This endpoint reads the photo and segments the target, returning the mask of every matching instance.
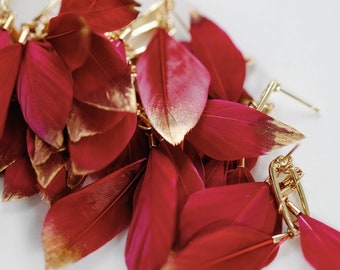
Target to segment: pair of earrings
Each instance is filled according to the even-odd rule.
[[[62,0],[59,14],[50,20],[23,29],[17,40],[15,36],[1,49],[0,68],[11,76],[1,79],[9,106],[1,115],[4,123],[3,133],[0,139],[0,169],[5,171],[3,199],[22,198],[39,192],[52,203],[45,220],[42,236],[47,268],[57,268],[84,258],[130,225],[125,254],[128,269],[220,269],[258,269],[271,262],[275,257],[279,244],[289,237],[295,237],[302,228],[290,215],[307,220],[286,198],[292,190],[298,189],[303,202],[300,171],[292,165],[288,156],[279,158],[271,164],[271,173],[268,183],[256,183],[250,172],[258,157],[273,149],[294,143],[304,137],[299,131],[265,114],[270,108],[267,101],[270,93],[281,88],[277,82],[272,82],[258,102],[244,102],[253,98],[243,89],[247,61],[224,31],[208,19],[196,13],[192,14],[190,43],[178,41],[172,35],[175,29],[171,19],[174,1],[157,1],[150,9],[135,20],[137,4],[133,1],[98,0],[90,3]],[[282,235],[282,212],[290,229]],[[8,20],[4,20],[4,30],[8,29]],[[286,178],[278,182],[281,174],[287,174]]]

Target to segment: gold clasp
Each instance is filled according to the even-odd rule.
[[[278,212],[282,215],[284,220],[287,225],[287,232],[291,238],[299,235],[299,232],[297,222],[297,215],[303,212],[309,216],[309,209],[307,200],[304,192],[303,187],[300,181],[303,174],[300,168],[294,166],[292,162],[292,158],[290,154],[297,148],[295,147],[292,151],[285,156],[280,156],[275,159],[270,163],[269,170],[269,176],[266,181],[272,189],[274,195],[278,204]],[[302,211],[292,203],[289,198],[289,195],[293,193],[297,193],[302,209]]]

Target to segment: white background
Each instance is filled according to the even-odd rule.
[[[182,0],[178,13],[185,14],[189,5],[216,22],[230,35],[242,52],[255,60],[255,65],[248,70],[246,88],[254,97],[258,97],[270,80],[277,79],[282,83],[282,87],[320,108],[321,112],[318,114],[280,93],[274,93],[271,99],[275,104],[275,108],[271,115],[280,120],[295,127],[305,134],[306,138],[294,154],[294,161],[304,172],[303,182],[309,201],[312,216],[340,230],[340,198],[339,194],[340,182],[339,170],[340,164],[339,124],[340,120],[339,88],[340,60],[340,17],[338,13],[340,9],[340,2],[336,0],[298,0],[275,1],[269,0],[244,0],[234,1],[208,0],[187,0],[185,5]],[[40,237],[44,217],[49,207],[37,197],[26,200],[0,204],[0,268],[8,270],[44,270],[44,261]],[[125,270],[124,247],[125,233],[99,250],[74,265],[63,269],[68,270],[106,270],[110,269]],[[304,270],[312,269],[304,260],[298,240],[286,242],[281,248],[278,257],[267,269],[276,269]],[[48,1],[44,0],[11,0],[11,7],[18,16],[17,22],[26,21],[33,17]],[[291,149],[287,148],[260,159],[259,165],[254,172],[258,180],[262,180],[266,177],[268,164],[272,158]],[[153,1],[139,1],[144,3]],[[0,189],[2,193],[2,180]]]

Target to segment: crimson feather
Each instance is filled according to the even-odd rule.
[[[198,124],[192,129],[187,138],[195,147],[205,154],[217,160],[237,160],[246,157],[256,157],[269,151],[289,144],[305,138],[302,134],[295,129],[278,121],[263,113],[244,105],[234,102],[219,100],[208,100],[207,104]]]
[[[26,134],[27,126],[24,120],[18,103],[12,102],[10,106],[6,123],[3,135],[0,138],[0,172],[6,168],[12,163],[16,160],[24,155],[26,151]]]
[[[255,182],[255,181],[252,175],[247,167],[241,167],[239,166],[234,169],[229,170],[227,173],[227,184],[229,185],[233,184],[248,183]]]
[[[60,148],[63,144],[63,131],[72,103],[73,92],[72,88],[73,84],[71,73],[63,61],[54,50],[50,43],[46,41],[29,41],[25,48],[25,53],[19,74],[17,92],[19,102],[21,106],[24,117],[31,129],[42,139],[56,148]]]
[[[204,165],[206,177],[205,178],[205,185],[207,188],[212,187],[225,186],[227,182],[226,167],[227,165],[228,167],[228,162],[215,160],[211,160]]]
[[[125,253],[127,266],[129,270],[135,270],[139,269],[148,270],[159,269],[166,261],[171,250],[175,235],[176,213],[176,191],[177,175],[176,170],[170,159],[159,150],[153,147],[150,153],[144,178],[140,185],[141,185],[133,211],[133,215],[128,235]]]
[[[173,166],[174,165],[178,175],[177,190],[177,202],[179,210],[181,210],[183,206],[190,196],[190,195],[199,190],[204,189],[204,185],[203,181],[196,168],[192,162],[186,154],[181,150],[179,146],[173,146],[168,143],[164,141],[161,144],[161,149],[168,157],[172,162]]]
[[[191,18],[191,27],[190,31],[191,37],[191,42],[190,46],[193,53],[207,68],[209,70],[211,77],[211,83],[209,92],[209,96],[216,99],[222,99],[237,102],[242,94],[246,71],[246,64],[244,58],[239,50],[235,45],[227,34],[223,30],[210,20],[194,12]]]
[[[272,235],[276,228],[276,222],[278,214],[276,204],[274,199],[270,192],[269,186],[265,183],[249,183],[247,184],[234,185],[228,186],[211,188],[199,191],[191,195],[183,209],[180,219],[180,234],[178,246],[183,247],[193,239],[198,234],[205,234],[207,229],[218,228],[222,226],[240,225],[250,227],[267,234]]]
[[[298,218],[300,233],[301,244],[304,255],[306,259],[315,269],[322,270],[333,270],[340,269],[340,263],[339,259],[340,249],[340,232],[330,227],[315,219],[304,214],[300,214]]]
[[[267,258],[278,246],[278,244],[274,244],[271,236],[252,228],[240,226],[228,226],[205,235],[199,236],[194,239],[182,250],[175,254],[173,258],[170,258],[167,264],[160,269],[163,270],[185,270],[189,269],[206,270],[214,269],[215,270],[236,269],[240,270],[257,269],[261,269],[264,265]]]
[[[74,262],[84,257],[100,247],[109,241],[127,227],[131,218],[131,203],[134,187],[144,170],[145,164],[144,159],[135,163],[129,165],[101,179],[94,183],[59,200],[52,205],[46,216],[42,235],[47,269],[58,268]]]
[[[67,123],[67,128],[70,140],[73,142],[78,142],[81,138],[103,133],[113,128],[127,113],[123,112],[109,111],[105,110],[74,100],[69,117]],[[100,119],[100,121],[97,120]]]
[[[22,50],[22,44],[12,44],[0,49],[0,75],[1,73],[0,82],[0,138],[2,135],[6,120],[9,106],[15,86],[16,81],[19,69],[19,65],[21,60]]]
[[[61,6],[60,13],[74,13],[82,15],[86,20],[90,26],[93,31],[102,33],[111,31],[116,30],[125,26],[129,23],[134,19],[135,19],[138,13],[135,8],[140,5],[133,0],[84,0],[80,1],[76,0],[63,0]]]
[[[49,184],[45,187],[38,185],[39,190],[41,195],[42,195],[42,198],[51,204],[55,203],[57,200],[69,194],[71,191],[68,186],[66,181],[67,177],[67,172],[65,166],[63,166],[57,172],[53,178],[51,179]]]
[[[64,151],[52,147],[42,140],[28,128],[27,135],[27,150],[33,167],[37,176],[37,180],[41,187],[47,188],[59,173],[60,171],[64,169],[67,162],[67,158]],[[66,178],[64,178],[64,182],[66,183]]]
[[[112,128],[104,133],[82,138],[76,143],[69,141],[69,149],[73,173],[82,175],[103,169],[119,156],[129,142],[136,128],[137,119],[136,114],[130,113],[126,113],[124,117]]]
[[[155,33],[146,50],[139,59],[137,63],[137,69],[138,77],[137,81],[139,94],[146,113],[153,127],[165,140],[174,145],[179,144],[187,133],[195,126],[204,108],[207,98],[210,77],[208,72],[205,68],[184,46],[168,35],[164,29],[159,28]]]
[[[11,39],[10,34],[6,31],[2,29],[0,29],[0,49],[1,49],[9,45],[10,45]]]
[[[2,196],[3,201],[9,201],[15,199],[19,199],[31,196],[38,192],[35,173],[32,167],[28,156],[23,156],[18,159],[6,169],[4,177],[4,188]]]
[[[88,26],[85,21],[81,16],[73,14],[65,14],[52,18],[49,23],[47,39],[65,62],[68,67],[72,71],[82,66],[85,62],[88,56],[90,48],[90,32]]]
[[[131,74],[130,67],[126,61],[121,56],[120,48],[103,36],[92,33],[91,36],[91,46],[89,56],[87,60],[83,66],[73,72],[74,86],[74,97],[80,101],[107,110],[123,111],[132,112],[136,112],[136,101],[135,92],[131,83]]]

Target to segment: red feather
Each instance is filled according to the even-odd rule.
[[[116,30],[126,25],[136,18],[138,13],[135,8],[140,5],[133,0],[84,0],[80,1],[76,0],[63,0],[61,6],[60,13],[74,13],[82,15],[86,20],[90,26],[93,31],[102,33],[111,31]]]
[[[69,68],[72,71],[82,66],[85,62],[89,54],[90,46],[90,32],[88,26],[85,21],[81,16],[73,14],[65,14],[53,18],[49,21],[48,34],[46,38],[52,45]]]
[[[299,214],[298,218],[300,230],[300,234],[301,244],[304,255],[306,259],[315,269],[322,270],[333,270],[340,269],[340,263],[339,259],[340,249],[340,232],[326,225],[315,219],[303,214]]]
[[[175,147],[164,141],[161,144],[161,149],[168,157],[172,162],[176,170],[178,175],[177,190],[177,203],[180,211],[187,200],[190,196],[192,194],[197,191],[204,189],[204,185],[203,181],[196,168],[189,158],[179,147]]]
[[[246,64],[243,56],[226,33],[214,23],[206,18],[196,14],[192,16],[191,28],[190,31],[192,40],[190,45],[194,55],[206,66],[210,73],[211,77],[211,82],[209,94],[212,98],[228,100],[237,102],[242,94],[246,71]]]
[[[171,144],[176,145],[180,143],[184,137],[197,123],[206,103],[210,78],[209,74],[202,64],[181,44],[167,34],[167,32],[160,27],[155,33],[146,50],[141,56],[137,63],[137,69],[138,77],[137,81],[139,94],[146,113],[152,125],[159,134]]]
[[[57,200],[69,194],[71,191],[68,186],[66,181],[67,177],[67,172],[65,166],[63,166],[56,174],[51,180],[48,186],[44,187],[43,187],[39,185],[38,187],[43,199],[47,201],[51,204],[55,203]]]
[[[205,234],[207,229],[218,229],[225,226],[236,225],[246,226],[270,235],[275,231],[277,217],[278,215],[275,200],[271,195],[269,186],[265,183],[247,183],[249,184],[234,185],[207,189],[193,193],[188,200],[182,212],[180,219],[180,234],[178,246],[183,247],[193,239],[198,234]]]
[[[9,45],[10,45],[11,39],[10,34],[8,32],[1,29],[0,30],[0,49],[1,49]]]
[[[19,74],[17,91],[19,103],[20,103],[25,120],[33,131],[42,139],[56,148],[60,148],[63,144],[63,130],[66,124],[66,121],[71,108],[73,92],[72,87],[73,84],[71,74],[67,67],[49,43],[45,41],[29,41],[26,46],[25,51],[25,55],[22,62]]]
[[[131,113],[127,113],[112,129],[101,134],[82,138],[82,139],[75,143],[69,141],[69,150],[71,159],[72,169],[74,173],[82,175],[103,169],[119,156],[127,145],[133,135],[136,128],[137,119],[136,114]]]
[[[73,72],[74,86],[74,94],[75,98],[82,102],[107,110],[123,111],[132,112],[136,112],[136,101],[135,92],[131,84],[130,67],[124,58],[122,60],[120,49],[116,47],[114,43],[110,42],[106,37],[95,34],[91,34],[91,47],[89,57],[82,67]]]
[[[129,230],[125,252],[127,265],[129,270],[134,270],[139,269],[148,270],[159,269],[166,261],[168,256],[171,251],[175,235],[176,213],[176,191],[177,175],[176,170],[169,158],[163,154],[160,150],[153,148],[150,152],[147,167],[133,211],[133,216]]]
[[[247,167],[237,167],[237,168],[229,170],[227,173],[227,185],[237,184],[244,183],[248,183],[255,182],[255,181],[252,175]]]
[[[17,159],[22,157],[26,151],[26,134],[27,126],[24,120],[19,106],[16,102],[12,102],[10,106],[6,123],[3,135],[0,138],[0,172],[2,171]]]
[[[9,104],[12,97],[12,94],[14,90],[20,64],[22,52],[22,44],[13,44],[0,49],[0,75],[1,73],[0,80],[0,137],[2,136],[7,116]]]
[[[67,123],[67,128],[70,140],[73,142],[78,142],[81,138],[103,133],[113,128],[127,113],[123,112],[108,111],[74,100],[74,101]],[[100,121],[97,120],[100,119]]]
[[[205,154],[217,160],[237,160],[246,157],[256,157],[274,149],[284,146],[302,139],[304,136],[299,132],[293,128],[278,121],[265,114],[241,104],[234,102],[218,100],[208,100],[207,105],[198,123],[188,135],[187,138],[195,147]]]
[[[15,199],[19,199],[31,196],[38,192],[35,173],[32,167],[29,159],[26,155],[17,160],[6,169],[4,177],[4,188],[2,196],[3,201],[9,201]]]
[[[127,227],[131,218],[131,203],[134,187],[144,170],[145,164],[142,160],[123,168],[90,185],[59,200],[52,205],[45,219],[42,237],[47,268],[58,268],[74,262],[84,257],[100,247],[109,241]]]
[[[228,164],[228,162],[215,160],[212,160],[205,164],[205,171],[206,175],[205,180],[205,185],[207,188],[212,187],[225,186],[226,184],[227,179],[226,172],[226,167]]]
[[[188,141],[186,141],[182,144],[184,144],[183,150],[188,157],[189,157],[191,161],[194,165],[202,180],[205,179],[205,170],[201,155],[200,154],[195,147],[191,145]]]
[[[205,235],[199,236],[192,240],[185,248],[174,255],[174,258],[170,258],[169,261],[161,270],[186,270],[190,269],[201,270],[216,270],[235,269],[239,270],[258,269],[262,268],[267,258],[278,245],[274,244],[271,236],[251,228],[240,226],[229,226]]]
[[[59,173],[64,169],[67,162],[67,158],[64,151],[58,150],[55,149],[43,141],[35,134],[28,128],[27,137],[27,150],[33,167],[36,173],[38,182],[43,188],[47,188],[52,182]],[[65,176],[64,181],[66,184]]]

